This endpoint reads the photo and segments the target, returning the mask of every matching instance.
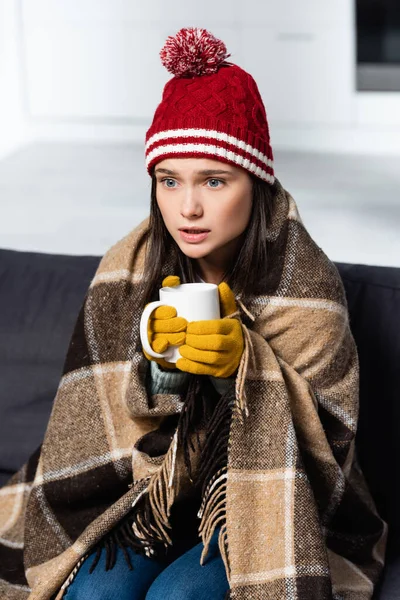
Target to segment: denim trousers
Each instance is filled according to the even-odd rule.
[[[105,570],[105,554],[104,551],[95,570],[90,575],[89,570],[95,555],[90,555],[83,563],[73,581],[67,589],[64,600],[208,600],[223,600],[229,588],[224,566],[218,547],[218,530],[216,530],[211,540],[207,558],[201,567],[200,558],[203,548],[202,542],[185,551],[179,556],[171,561],[166,558],[151,558],[135,553],[132,549],[127,549],[134,570],[130,570],[121,550],[117,551],[116,565],[109,571]]]

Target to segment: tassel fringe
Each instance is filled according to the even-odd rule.
[[[207,495],[203,501],[202,506],[198,515],[202,519],[199,528],[199,533],[202,539],[204,546],[199,564],[203,565],[208,553],[209,546],[211,538],[217,526],[220,522],[225,520],[226,512],[226,490],[227,468],[225,467],[217,473],[218,477],[215,477],[211,484]]]
[[[151,509],[151,514],[155,524],[151,526],[152,532],[150,532],[146,524],[142,521],[140,511],[137,514],[137,520],[133,529],[138,538],[145,540],[150,536],[155,535],[157,540],[162,542],[166,545],[171,545],[172,541],[168,531],[170,528],[169,518],[171,509],[175,498],[175,490],[173,484],[173,480],[176,462],[177,442],[177,431],[176,431],[160,470],[153,475],[148,486],[147,493]],[[144,537],[140,534],[144,532]],[[151,523],[151,520],[146,522]]]
[[[244,341],[244,349],[239,366],[235,384],[235,397],[236,395],[235,411],[242,425],[244,422],[244,417],[248,417],[249,413],[247,403],[245,388],[246,379],[250,360],[254,360],[254,349],[249,330],[240,318],[240,312],[239,310],[225,318],[236,318],[238,317],[241,324]],[[236,302],[251,321],[255,322],[255,317],[238,298]]]
[[[202,451],[200,463],[199,478],[203,483],[202,492],[202,501],[198,515],[200,519],[199,532],[204,546],[199,563],[203,565],[207,556],[211,539],[217,527],[221,527],[218,538],[218,544],[227,573],[229,573],[229,566],[226,527],[226,506],[227,472],[228,449],[232,414],[235,406],[235,398],[228,394],[221,397],[215,409],[207,430],[206,441]]]
[[[154,545],[161,542],[165,548],[172,544],[170,533],[171,527],[169,519],[176,494],[174,483],[178,447],[183,448],[185,466],[192,482],[192,467],[190,457],[190,449],[194,452],[196,448],[191,435],[196,429],[196,424],[203,414],[197,398],[200,387],[200,382],[198,378],[194,378],[188,391],[187,400],[179,419],[175,433],[160,470],[152,476],[142,498],[137,498],[133,506],[137,505],[140,500],[142,506],[138,506],[133,518],[132,529],[136,538],[141,541],[146,553],[154,553]],[[197,432],[197,446],[200,447],[200,439]]]

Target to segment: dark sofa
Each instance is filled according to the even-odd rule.
[[[99,257],[63,256],[7,250],[0,250],[0,485],[23,464],[29,455],[41,442],[57,387],[72,330],[86,290],[98,264]],[[361,463],[379,510],[388,523],[390,532],[386,566],[381,588],[376,596],[377,600],[400,600],[400,474],[398,470],[400,449],[400,268],[373,267],[361,265],[337,264],[345,286],[348,299],[351,326],[358,348],[360,360],[360,419],[358,437],[358,451]]]

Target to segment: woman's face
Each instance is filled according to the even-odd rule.
[[[157,180],[156,193],[157,202],[167,229],[183,253],[191,258],[212,263],[224,269],[237,251],[241,234],[245,231],[250,219],[252,204],[252,183],[250,175],[243,169],[216,160],[205,158],[168,158],[155,165],[155,175]]]

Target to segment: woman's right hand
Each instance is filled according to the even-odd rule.
[[[175,308],[170,306],[160,306],[154,310],[148,322],[148,336],[149,342],[153,350],[158,353],[163,353],[170,345],[179,346],[184,345],[186,338],[186,331],[187,323],[186,319],[177,316],[177,312]],[[144,351],[143,352],[148,360],[152,360],[158,363],[161,367],[169,369],[176,369],[175,363],[168,363],[165,359],[152,357]],[[169,276],[162,281],[162,287],[173,287],[180,284],[179,276]]]

